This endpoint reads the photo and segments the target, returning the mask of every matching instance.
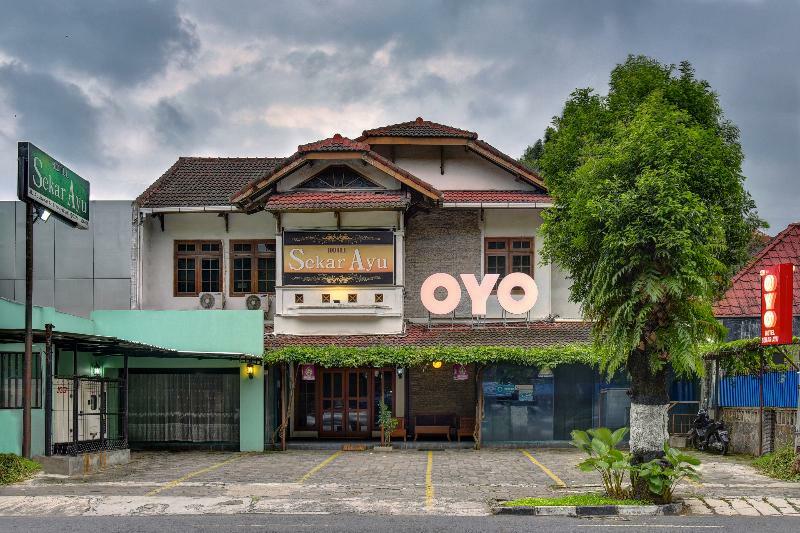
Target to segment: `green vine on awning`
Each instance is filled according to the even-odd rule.
[[[773,360],[773,356],[790,348],[791,353],[796,352],[795,346],[800,345],[800,338],[793,337],[792,345],[786,346],[761,346],[759,338],[743,339],[701,346],[699,351],[704,359],[715,359],[720,363],[720,368],[728,374],[736,375],[753,374],[758,374],[762,351],[763,351],[764,371],[785,371],[791,368],[786,363],[776,364]]]
[[[485,364],[502,363],[554,368],[563,364],[585,364],[598,368],[600,360],[594,345],[590,343],[574,343],[539,347],[473,346],[424,346],[420,347],[404,346],[343,347],[339,346],[307,346],[285,347],[267,351],[264,355],[265,364],[289,362],[304,364],[314,364],[324,367],[357,367],[368,366],[372,367],[389,366],[409,367],[426,365],[436,361],[457,364]]]

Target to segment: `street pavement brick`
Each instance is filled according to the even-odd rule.
[[[753,498],[747,498],[746,501],[753,507],[762,515],[768,516],[781,514],[775,507],[764,501],[759,499]]]
[[[744,499],[735,498],[730,500],[730,503],[733,508],[739,515],[746,516],[760,516],[760,513]]]
[[[684,501],[688,509],[689,513],[699,515],[709,515],[714,513],[702,500],[695,498],[688,498]]]
[[[785,498],[771,497],[767,497],[766,500],[780,511],[781,514],[786,515],[800,515],[800,514]]]
[[[705,503],[709,505],[713,510],[715,514],[726,515],[734,515],[738,514],[727,501],[719,499],[711,498],[704,498]]]

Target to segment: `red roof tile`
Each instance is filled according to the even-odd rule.
[[[760,269],[782,263],[791,263],[795,265],[800,265],[800,223],[793,223],[771,240],[767,246],[745,267],[732,279],[732,285],[714,307],[715,317],[759,317],[761,312]],[[800,269],[794,273],[793,315],[800,315]]]
[[[365,152],[370,150],[370,145],[366,143],[352,140],[337,133],[333,137],[298,146],[298,153],[325,152],[348,151],[356,151]]]
[[[146,189],[136,200],[138,206],[147,208],[160,207],[206,206],[229,205],[230,195],[252,180],[267,173],[282,163],[284,158],[248,158],[238,157],[226,158],[180,157],[163,175]]]
[[[295,191],[275,194],[270,196],[264,208],[268,211],[335,209],[362,208],[403,208],[410,202],[407,195],[400,191],[370,191],[348,192],[310,191]]]
[[[590,341],[591,322],[548,322],[544,321],[525,324],[505,325],[493,324],[477,327],[466,325],[453,325],[426,327],[425,325],[408,323],[403,334],[393,335],[346,335],[310,336],[274,335],[270,329],[265,331],[265,350],[291,346],[333,346],[356,347],[381,346],[499,346],[522,347],[546,346]]]
[[[460,129],[450,126],[425,120],[420,116],[416,120],[384,126],[363,131],[362,136],[356,140],[363,140],[369,137],[433,137],[452,138],[477,139],[477,133]]]
[[[441,192],[443,193],[443,202],[448,203],[529,203],[538,202],[547,203],[552,202],[552,198],[548,195],[533,191],[493,190],[446,190]]]

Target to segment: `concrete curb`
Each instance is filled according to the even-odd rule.
[[[492,513],[498,515],[554,516],[570,516],[574,517],[591,516],[659,516],[666,515],[670,516],[682,514],[684,507],[683,501],[670,504],[662,505],[646,505],[640,506],[636,505],[580,506],[523,506],[509,507],[498,505],[492,506]]]

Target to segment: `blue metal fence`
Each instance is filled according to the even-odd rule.
[[[719,386],[719,405],[726,407],[759,407],[759,375],[747,376],[734,376],[721,378]],[[793,408],[798,406],[798,373],[793,371],[764,373],[764,407],[784,407]]]

